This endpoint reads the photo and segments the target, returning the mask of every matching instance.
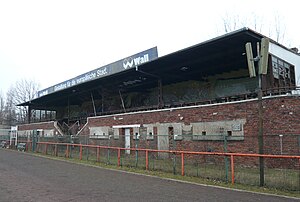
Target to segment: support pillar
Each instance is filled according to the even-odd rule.
[[[160,78],[158,81],[158,104],[159,108],[162,108],[164,106],[163,99],[163,92],[162,85],[162,81]]]
[[[30,104],[28,107],[28,111],[27,115],[28,115],[27,119],[28,125],[31,121],[31,109],[32,111]]]

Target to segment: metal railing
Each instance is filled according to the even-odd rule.
[[[258,158],[263,157],[267,163],[265,174],[265,186],[275,188],[299,192],[300,190],[300,156],[282,155],[268,155],[221,152],[197,152],[191,151],[163,150],[136,148],[127,148],[108,146],[47,142],[37,142],[36,152],[46,155],[50,155],[81,160],[85,160],[103,163],[113,165],[120,167],[125,166],[148,170],[170,172],[174,174],[179,174],[183,176],[191,176],[214,180],[222,181],[233,184],[237,183],[242,184],[259,185],[259,177]],[[242,163],[246,161],[252,163],[251,167],[247,162],[247,166]],[[31,147],[31,142],[28,142],[28,151]]]

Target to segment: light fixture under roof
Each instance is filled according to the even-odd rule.
[[[185,66],[184,66],[179,69],[182,71],[187,71],[189,68]]]

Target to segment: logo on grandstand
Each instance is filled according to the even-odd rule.
[[[123,66],[125,69],[133,67],[133,62],[134,62],[132,58],[130,57],[123,60]]]
[[[149,61],[149,56],[150,55],[146,54],[141,57],[132,58],[130,57],[123,60],[123,65],[124,69],[133,68],[131,67],[136,66],[144,63]]]

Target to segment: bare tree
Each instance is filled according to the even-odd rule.
[[[16,121],[16,108],[13,102],[13,98],[14,90],[12,87],[10,87],[6,95],[5,110],[4,108],[5,117],[4,124],[7,125],[12,126],[10,125],[15,125]]]
[[[251,13],[250,17],[242,16],[238,14],[234,13],[229,13],[231,14],[226,13],[224,17],[222,17],[222,20],[225,33],[231,32],[244,27],[253,27],[254,30],[260,32],[261,32],[263,23],[262,24],[263,19],[264,18],[260,17],[253,13]]]
[[[239,29],[245,26],[245,20],[241,19],[241,17],[237,14],[232,14],[232,13],[230,14],[226,13],[226,14],[222,19],[225,33],[231,32],[235,30]]]
[[[223,18],[222,16],[222,21],[225,33],[231,32],[244,27],[253,27],[253,29],[257,31],[261,29],[261,25],[259,25],[259,18],[254,14],[250,15],[252,16],[252,18],[241,16],[238,14],[233,13],[229,14],[227,13]]]
[[[7,119],[10,124],[16,121],[19,122],[25,122],[28,116],[28,111],[27,107],[21,106],[16,106],[19,104],[26,102],[35,98],[40,85],[36,82],[33,80],[29,80],[23,79],[18,81],[13,85],[11,86],[7,93],[6,109]]]
[[[224,30],[225,33],[231,32],[238,29],[245,27],[249,27],[253,29],[258,32],[269,32],[268,36],[273,39],[279,43],[285,43],[285,33],[286,29],[284,24],[282,23],[284,18],[277,13],[274,18],[273,21],[265,22],[261,16],[257,16],[254,12],[249,15],[251,17],[242,16],[238,14],[234,13],[231,12],[230,14],[226,13],[224,17],[221,17]]]
[[[281,23],[283,18],[284,17],[281,17],[278,13],[275,15],[274,22],[274,26],[270,27],[270,29],[269,36],[275,40],[279,43],[283,43],[285,39],[285,34],[286,26]]]
[[[253,27],[255,31],[260,32],[262,32],[263,23],[262,22],[264,21],[263,18],[264,17],[258,16],[254,13],[251,14],[251,19],[246,21],[250,21],[251,23],[252,24],[247,26],[251,26]]]
[[[4,122],[5,116],[5,106],[4,97],[1,91],[0,92],[0,124],[1,126]]]

